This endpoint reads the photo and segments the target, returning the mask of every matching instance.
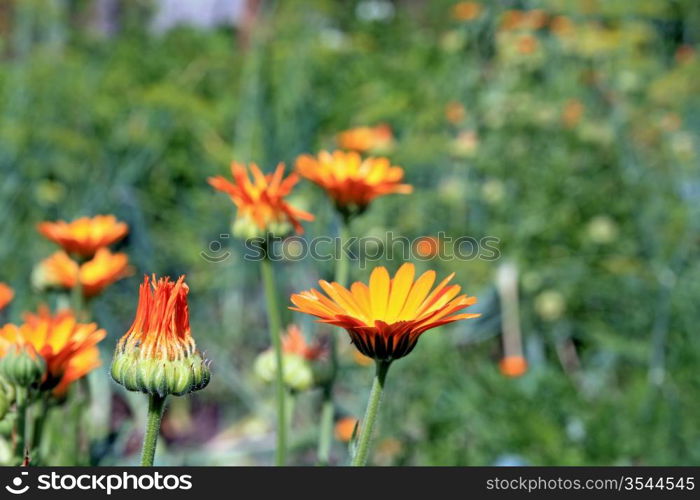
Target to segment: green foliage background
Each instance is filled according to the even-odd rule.
[[[270,463],[272,391],[255,379],[251,368],[256,355],[269,345],[257,266],[243,261],[242,244],[219,236],[228,232],[234,209],[227,198],[208,187],[206,177],[227,172],[229,161],[257,161],[267,172],[281,160],[291,165],[297,154],[333,147],[335,133],[353,126],[389,123],[397,136],[391,160],[404,167],[415,194],[380,198],[352,228],[355,235],[446,235],[500,238],[500,260],[437,260],[417,265],[457,274],[456,281],[479,300],[483,318],[427,333],[411,356],[397,363],[391,372],[374,463],[423,465],[548,464],[700,464],[700,299],[698,150],[700,58],[676,56],[680,46],[697,47],[700,12],[695,0],[585,1],[548,0],[486,2],[478,19],[461,22],[451,18],[452,1],[398,2],[389,19],[358,18],[358,2],[309,1],[268,3],[246,50],[234,30],[178,28],[159,35],[148,31],[149,2],[123,2],[119,33],[109,37],[96,32],[87,21],[92,2],[16,0],[1,43],[5,55],[0,65],[0,277],[18,292],[8,316],[13,321],[45,299],[31,290],[29,276],[34,265],[54,249],[34,231],[38,221],[112,212],[132,228],[123,246],[138,272],[94,301],[93,317],[108,330],[102,369],[90,378],[104,407],[89,414],[98,425],[87,461],[105,464],[135,461],[134,434],[143,418],[143,398],[128,396],[105,378],[112,348],[134,317],[137,284],[144,273],[188,274],[194,336],[213,361],[214,376],[208,389],[171,405],[161,463],[204,464]],[[494,288],[495,270],[507,259],[520,269],[520,313],[530,371],[519,379],[505,379],[496,366],[501,354],[499,307]],[[528,33],[539,42],[533,55],[513,50],[519,35],[499,30],[499,19],[508,8],[543,8],[550,16],[567,15],[578,28],[574,39],[558,38],[546,27]],[[344,359],[338,391],[339,414],[361,415],[372,369],[354,364],[349,354]],[[294,463],[313,463],[318,393],[300,394],[294,433]],[[308,261],[279,264],[280,298],[332,275],[332,264]],[[296,204],[318,214],[306,237],[336,233],[331,205],[317,188],[302,182],[293,197]],[[54,416],[55,462],[68,463],[76,450],[59,450],[67,407]],[[309,335],[343,335],[286,311],[286,320],[299,322]],[[571,99],[584,105],[580,121],[567,128],[561,117]],[[445,108],[451,101],[463,104],[467,118],[455,125],[445,119]],[[232,255],[220,264],[201,257],[216,240]],[[575,346],[580,366],[564,369],[561,346]],[[465,149],[455,140],[463,133],[477,140]],[[346,461],[344,446],[336,442],[334,461]],[[366,278],[369,269],[353,269],[354,279]],[[380,262],[395,270],[400,261]]]

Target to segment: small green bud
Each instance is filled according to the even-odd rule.
[[[287,353],[283,353],[283,362],[284,370],[283,381],[290,389],[301,391],[306,390],[313,386],[314,382],[313,372],[309,362],[305,359],[295,354]],[[277,372],[277,365],[274,351],[268,350],[259,355],[255,363],[254,370],[257,376],[266,383],[272,383],[275,379]]]
[[[292,232],[293,228],[291,224],[285,220],[275,221],[268,222],[265,228],[261,229],[255,221],[249,217],[243,216],[238,216],[232,224],[232,231],[235,236],[242,239],[251,239],[261,237],[265,237],[267,234],[279,237],[286,237]]]
[[[131,391],[137,391],[152,395],[156,394],[162,397],[169,395],[181,396],[202,389],[209,383],[210,377],[209,365],[198,352],[184,359],[176,360],[150,359],[140,358],[134,354],[120,353],[116,351],[111,370],[111,376],[115,381]]]
[[[46,364],[43,358],[32,349],[30,353],[30,348],[22,348],[14,345],[0,362],[0,375],[4,376],[7,381],[21,387],[29,387],[40,382],[46,371]]]
[[[2,377],[0,375],[0,421],[4,418],[7,412],[14,401],[15,397],[15,387]]]

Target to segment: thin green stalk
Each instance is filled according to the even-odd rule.
[[[324,391],[324,397],[322,407],[320,430],[317,455],[318,459],[318,465],[328,465],[329,461],[333,430],[334,406],[332,396]]]
[[[43,431],[45,426],[47,414],[49,410],[48,395],[44,394],[37,402],[34,411],[36,411],[36,416],[34,420],[34,424],[32,436],[31,449],[36,451],[39,456],[41,456],[40,450],[42,437],[43,437]]]
[[[330,458],[330,452],[332,440],[334,412],[333,393],[333,388],[338,368],[338,360],[336,342],[336,336],[331,336],[329,345],[331,366],[329,378],[324,387],[323,395],[321,419],[319,431],[319,438],[317,450],[317,463],[320,465],[328,465]],[[343,286],[347,286],[349,275],[349,261],[346,255],[342,251],[337,258],[335,272],[335,281]],[[349,216],[341,213],[339,228],[339,246],[342,250],[344,243],[349,239]]]
[[[376,372],[370,393],[364,418],[360,425],[360,433],[355,454],[352,460],[351,466],[364,466],[367,462],[374,425],[379,412],[386,375],[391,362],[383,361],[376,361]]]
[[[153,466],[156,447],[162,417],[166,398],[155,394],[149,396],[149,403],[146,427],[143,444],[141,466]]]
[[[275,463],[279,466],[285,465],[287,444],[287,433],[285,397],[286,393],[283,380],[284,370],[281,337],[281,323],[277,301],[275,281],[273,272],[272,263],[266,255],[261,264],[261,270],[267,305],[269,331],[274,350],[277,369],[275,378],[277,411],[277,441]]]
[[[342,250],[345,243],[349,238],[349,218],[345,216],[341,216],[341,219],[339,227],[339,240],[341,252],[337,259],[335,274],[335,281],[343,286],[347,286],[349,274],[349,260],[347,255]]]
[[[84,321],[83,314],[84,305],[83,288],[79,276],[77,276],[75,286],[71,290],[71,306],[77,319],[80,321]]]
[[[15,455],[19,457],[21,463],[23,463],[26,455],[26,426],[28,402],[28,391],[26,387],[22,387],[16,386],[16,393],[17,417],[17,439],[15,449]]]

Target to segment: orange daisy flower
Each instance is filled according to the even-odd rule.
[[[78,322],[71,310],[64,310],[52,315],[46,307],[42,307],[37,314],[26,313],[23,325],[6,324],[0,331],[0,357],[4,356],[13,345],[39,354],[46,362],[47,372],[42,383],[42,390],[52,390],[56,396],[63,394],[70,384],[88,373],[100,364],[99,353],[96,346],[106,335],[105,330],[99,329],[96,323],[83,324]]]
[[[287,329],[286,333],[281,338],[282,344],[282,348],[285,353],[294,354],[299,356],[307,360],[312,361],[319,359],[325,354],[323,347],[317,343],[311,346],[306,340],[303,334],[297,325],[290,325]]]
[[[304,177],[315,183],[324,189],[340,208],[354,206],[361,209],[365,207],[375,198],[382,195],[394,193],[408,194],[412,192],[412,186],[405,184],[401,184],[404,174],[403,168],[396,166],[392,166],[389,159],[381,157],[376,158],[370,157],[363,160],[357,152],[334,151],[332,154],[321,150],[317,158],[309,155],[300,155],[296,161],[296,170]]]
[[[393,144],[393,134],[389,125],[385,124],[381,124],[374,127],[359,127],[347,130],[339,133],[336,139],[339,146],[344,149],[361,152],[366,152],[374,150],[382,150],[389,149]]]
[[[14,292],[12,288],[7,285],[3,283],[0,283],[0,310],[4,309],[12,300],[14,296]]]
[[[75,254],[85,257],[92,257],[99,248],[107,246],[123,238],[128,232],[128,226],[124,223],[119,221],[112,215],[99,215],[91,218],[83,217],[71,222],[60,221],[54,222],[43,222],[38,225],[38,231],[45,237],[61,246],[66,252]]]
[[[238,217],[252,220],[261,231],[269,231],[280,224],[285,225],[290,223],[298,234],[304,233],[299,220],[311,221],[315,217],[311,214],[291,206],[283,199],[291,192],[293,187],[298,181],[298,175],[291,174],[283,180],[284,164],[280,163],[273,174],[264,175],[255,163],[251,163],[250,168],[253,178],[252,182],[244,165],[234,162],[230,165],[234,183],[221,176],[209,177],[208,183],[217,190],[227,193],[238,208]]]
[[[98,295],[109,285],[131,274],[133,270],[129,265],[127,255],[123,253],[112,254],[108,248],[100,248],[92,259],[79,266],[77,262],[73,260],[63,251],[56,252],[39,263],[33,278],[37,287],[42,288],[59,288],[70,289],[75,286],[79,275],[84,297],[92,297]]]
[[[99,294],[108,286],[119,280],[132,274],[133,270],[129,265],[128,255],[121,253],[111,253],[109,249],[105,248],[100,248],[91,260],[83,264],[80,268],[80,280],[84,295],[87,297],[92,297]]]
[[[58,251],[40,262],[37,266],[32,276],[32,280],[35,286],[40,289],[53,288],[60,288],[69,289],[74,287],[76,283],[76,278],[79,272],[79,265],[63,251]]]
[[[456,313],[476,303],[477,298],[459,294],[461,286],[448,284],[454,273],[447,277],[431,291],[436,275],[435,271],[427,271],[414,281],[415,269],[413,263],[402,264],[392,280],[384,267],[376,267],[371,274],[368,286],[360,282],[354,283],[349,290],[336,283],[318,282],[327,295],[314,289],[291,295],[291,300],[294,305],[291,309],[318,317],[321,322],[335,325],[346,329],[355,347],[363,354],[378,361],[391,361],[405,356],[413,350],[421,334],[430,329],[459,320],[476,317],[480,314]]]
[[[502,374],[508,377],[519,377],[526,373],[528,368],[527,362],[523,356],[517,355],[513,356],[507,356],[502,359],[499,364],[499,368]]]

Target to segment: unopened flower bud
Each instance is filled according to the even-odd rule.
[[[179,396],[202,389],[209,383],[210,375],[209,364],[196,349],[194,341],[190,333],[189,316],[187,301],[188,288],[182,276],[175,284],[167,278],[156,281],[154,276],[151,282],[146,278],[140,288],[139,302],[134,323],[130,329],[118,343],[111,369],[111,377],[130,391],[138,391],[162,397],[169,395]]]
[[[21,387],[28,387],[40,382],[46,371],[46,364],[44,360],[34,349],[29,346],[12,346],[0,362],[0,372],[10,383],[15,384]]]
[[[0,421],[4,418],[7,412],[14,401],[15,397],[15,390],[13,385],[8,382],[5,378],[0,376]]]
[[[284,384],[290,389],[300,391],[309,389],[314,384],[314,377],[312,368],[307,360],[295,354],[287,353],[283,353],[283,368],[284,366],[283,380]],[[277,365],[274,351],[269,350],[260,354],[255,363],[254,369],[257,376],[266,383],[270,383],[275,380],[277,373]]]

